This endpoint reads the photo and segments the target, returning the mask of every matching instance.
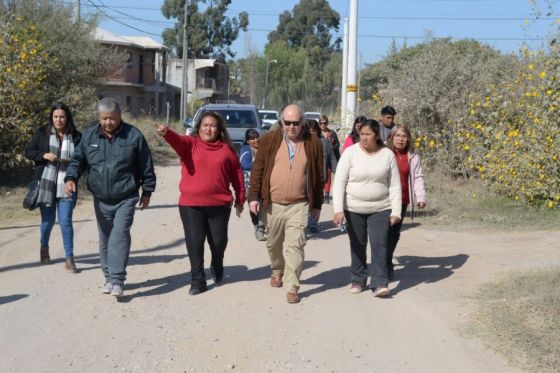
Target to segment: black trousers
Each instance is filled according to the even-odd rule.
[[[211,265],[217,276],[223,274],[223,259],[228,240],[228,224],[231,211],[231,206],[179,206],[179,210],[185,234],[185,241],[191,266],[191,277],[192,275],[191,287],[202,289],[206,287],[206,279],[204,269],[204,246],[206,239],[210,248],[212,258]]]
[[[393,256],[395,250],[397,245],[400,238],[400,233],[402,225],[406,212],[408,205],[403,203],[401,213],[401,218],[400,222],[394,225],[390,226],[389,231],[388,237],[387,254],[387,266],[388,274],[390,277],[394,273]]]
[[[388,281],[387,276],[386,258],[387,254],[387,242],[390,223],[390,215],[391,209],[369,214],[361,214],[352,212],[345,210],[344,212],[348,226],[347,230],[350,241],[351,257],[351,282],[360,284],[365,287],[368,275],[367,266],[367,244],[369,239],[371,250],[371,272],[370,287],[373,289],[383,286],[387,286]]]

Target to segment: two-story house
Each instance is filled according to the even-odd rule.
[[[110,67],[98,94],[103,97],[108,96],[115,97],[121,104],[123,109],[134,115],[146,114],[165,115],[166,75],[168,48],[147,37],[137,37],[121,36],[106,30],[98,28],[95,31],[95,39],[103,45],[112,49],[120,58]]]

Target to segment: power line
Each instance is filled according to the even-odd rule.
[[[146,31],[127,24],[111,16],[104,11],[103,11],[99,5],[94,4],[91,0],[87,0],[91,5],[98,9],[100,13],[104,14],[107,17],[120,24],[124,26],[135,30],[146,34],[155,36],[160,37],[161,37],[161,35],[152,33]]]
[[[442,39],[465,40],[470,40],[493,41],[545,41],[549,39],[545,38],[505,38],[475,37],[454,37],[450,36],[448,37],[430,37],[430,39]],[[427,36],[393,35],[385,35],[363,34],[358,34],[358,37],[375,38],[398,39],[427,39]],[[267,32],[271,32],[276,30],[266,29],[261,29],[249,28],[248,31]],[[333,34],[333,36],[338,37],[342,37],[342,34]]]
[[[398,20],[426,20],[475,21],[523,21],[529,19],[533,21],[553,21],[557,20],[557,17],[540,17],[534,18],[534,15],[523,15],[496,17],[476,17],[474,14],[470,16],[456,16],[449,12],[448,16],[441,15],[437,16],[408,16],[362,15],[357,18],[362,19],[375,19]],[[131,15],[115,10],[118,9],[143,10],[150,10],[161,11],[161,8],[140,7],[130,6],[118,6],[96,5],[83,4],[86,6],[98,8],[106,8],[129,17],[132,18],[137,18]],[[224,14],[234,16],[243,11],[247,12],[251,16],[279,16],[280,12],[258,11],[254,11],[248,12],[244,10],[240,11],[229,10]],[[170,21],[160,21],[154,20],[138,19],[139,21],[156,22],[166,22],[173,23]],[[71,2],[64,2],[67,4],[71,4]]]
[[[135,30],[147,34],[160,37],[161,35],[148,32],[125,23],[118,19],[126,19],[149,23],[166,24],[173,25],[177,22],[169,21],[163,21],[139,18],[117,10],[115,8],[126,9],[130,9],[157,10],[153,8],[148,8],[125,6],[107,6],[98,0],[101,5],[94,4],[91,0],[87,0],[91,5],[108,18],[118,23]],[[359,18],[374,19],[401,20],[468,20],[472,21],[479,20],[485,20],[492,21],[501,20],[506,21],[521,20],[525,20],[526,18],[487,17],[483,18],[467,17],[406,17],[384,16],[363,16]],[[546,41],[546,38],[527,38],[473,37],[433,37],[432,39],[476,40],[487,41]],[[364,34],[359,34],[358,37],[364,38],[397,39],[426,39],[426,36],[400,35],[386,35]],[[276,30],[268,29],[250,28],[246,31],[265,32],[271,32]],[[124,17],[113,16],[108,14],[102,8],[106,8],[124,16]],[[538,20],[554,20],[557,18],[538,18]],[[335,37],[341,37],[341,34],[336,34]],[[254,15],[259,13],[251,12]]]

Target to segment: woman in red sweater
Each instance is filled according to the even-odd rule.
[[[207,290],[206,278],[204,270],[204,243],[207,238],[212,255],[211,268],[215,283],[220,283],[223,278],[223,259],[228,239],[228,225],[233,198],[230,188],[231,183],[235,192],[235,206],[238,217],[242,211],[245,200],[245,189],[243,175],[237,155],[231,146],[225,123],[221,116],[213,112],[208,112],[203,114],[196,124],[194,136],[180,135],[165,125],[159,125],[157,131],[173,148],[181,160],[181,170],[179,210],[185,233],[185,240],[191,266],[192,279],[189,294],[195,295]]]

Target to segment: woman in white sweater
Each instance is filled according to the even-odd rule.
[[[399,222],[401,214],[401,189],[399,172],[394,153],[383,145],[379,135],[380,130],[378,122],[374,120],[368,120],[360,127],[360,141],[345,150],[339,161],[333,187],[333,203],[334,215],[333,222],[338,226],[342,226],[346,220],[350,240],[351,258],[351,293],[360,293],[366,288],[367,276],[367,255],[366,250],[369,235],[372,257],[370,286],[375,296],[381,297],[389,295],[386,258],[389,227]]]

